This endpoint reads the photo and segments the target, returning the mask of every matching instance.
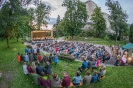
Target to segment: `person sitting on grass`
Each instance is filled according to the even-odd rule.
[[[54,57],[54,61],[55,65],[59,62],[58,57],[55,53]]]
[[[27,76],[28,72],[26,62],[24,62],[23,66],[23,70],[24,74],[26,74]]]
[[[27,67],[28,73],[32,73],[32,70],[30,64],[28,63]]]
[[[66,73],[68,72],[63,72],[64,79],[63,77],[61,85],[64,87],[62,88],[68,88],[70,85],[70,76]]]
[[[80,82],[82,82],[82,78],[79,71],[78,73],[77,71],[76,76],[75,75],[72,81],[74,86],[75,85],[76,87],[76,85],[80,85]]]
[[[53,62],[53,58],[52,53],[50,53],[49,60],[48,60],[51,64]]]
[[[38,59],[40,62],[42,60],[42,56],[39,52]]]
[[[48,58],[46,54],[44,54],[43,59],[41,61],[43,64],[45,61],[45,64],[48,60]]]
[[[96,62],[98,68],[100,65],[100,58],[99,56]]]
[[[87,74],[83,79],[83,84],[85,85],[89,85],[91,81],[92,77],[90,70],[89,71],[88,69]]]
[[[101,77],[102,79],[103,73],[103,68],[100,68],[98,74],[97,72],[98,76],[98,81],[100,81]]]
[[[85,61],[83,62],[81,67],[79,67],[80,72],[81,72],[87,68],[88,66],[88,61],[87,63],[86,58],[82,59]]]
[[[21,57],[19,51],[17,57],[19,64],[21,61]]]
[[[32,72],[35,72],[36,74],[36,66],[34,61],[33,60],[31,67]]]
[[[24,61],[24,56],[25,55],[21,54],[21,61]]]
[[[42,73],[40,72],[45,72],[44,69],[44,67],[39,64],[41,63],[38,63],[38,66],[36,68],[36,73],[40,75]]]
[[[49,62],[46,62],[45,70],[45,74],[48,75],[52,74],[52,67],[51,67]]]
[[[103,69],[103,73],[102,77],[105,76],[106,72],[106,66],[104,66]]]
[[[98,81],[98,75],[96,70],[95,70],[93,75],[91,79],[91,83],[94,83]]]
[[[59,87],[60,87],[61,83],[61,81],[57,74],[52,74],[52,78],[51,81],[52,87],[55,87],[53,88],[57,87],[56,88]]]
[[[39,86],[41,86],[45,88],[52,88],[51,82],[50,81],[47,77],[44,72],[41,72],[41,76],[38,78],[38,82]]]
[[[29,58],[27,54],[27,52],[24,57],[25,57],[25,61],[24,59],[25,62],[29,62]]]
[[[38,81],[39,75],[37,74],[34,73],[36,72],[31,72],[33,73],[29,74],[33,82],[31,83],[35,83],[33,84],[38,85]]]

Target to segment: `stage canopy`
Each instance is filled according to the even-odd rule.
[[[31,39],[34,40],[39,40],[48,39],[52,39],[53,37],[53,30],[33,30],[35,31],[31,31]]]

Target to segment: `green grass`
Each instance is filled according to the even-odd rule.
[[[38,87],[33,84],[30,83],[32,82],[31,79],[29,78],[30,77],[23,74],[22,64],[17,62],[17,52],[24,53],[24,49],[25,47],[23,44],[22,45],[20,40],[17,44],[16,40],[10,40],[10,48],[8,48],[7,49],[5,40],[1,40],[0,38],[0,70],[2,71],[3,75],[0,79],[0,84],[0,88],[4,88],[6,87],[1,87],[2,85],[7,84],[5,86],[9,85],[5,88],[37,88]],[[102,81],[92,84],[89,85],[89,87],[87,86],[83,86],[79,88],[132,88],[133,86],[133,67],[128,66],[122,67],[123,66],[119,67],[119,66],[117,67],[107,67],[107,71],[106,76]],[[65,71],[67,71],[71,78],[72,79],[76,72],[77,70],[78,72],[78,66],[82,65],[81,64],[81,63],[76,61],[72,62],[71,62],[60,60],[60,62],[55,66],[52,62],[53,72],[58,74],[61,79],[63,78],[62,76],[62,72]],[[82,74],[82,78],[86,73],[85,70]]]
[[[74,39],[74,41],[78,41],[90,43],[95,44],[106,45],[124,45],[126,43],[123,41],[118,41],[117,44],[116,43],[114,40],[107,40],[99,38],[90,37],[89,36],[86,40],[85,37],[83,37],[75,36]]]

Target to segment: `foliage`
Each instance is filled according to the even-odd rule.
[[[83,30],[79,35],[79,36],[84,37],[94,37],[96,35],[94,30]]]
[[[132,42],[133,44],[133,22],[130,27],[130,32],[129,36],[130,42]]]
[[[55,30],[54,37],[63,36],[62,29],[63,31],[62,26],[63,25],[61,19],[60,21],[60,16],[58,15],[56,23],[53,25],[53,29],[54,27],[56,31]]]
[[[72,37],[73,40],[73,36],[79,34],[81,32],[81,28],[86,24],[87,16],[86,5],[82,2],[79,0],[64,0],[63,4],[61,5],[65,7],[66,7],[67,11],[66,10],[65,17],[64,16],[63,21],[65,25],[63,25],[64,29],[65,29],[64,32],[68,35]]]
[[[98,7],[97,6],[94,10],[93,14],[90,16],[92,16],[91,19],[94,23],[93,22],[92,26],[95,31],[96,35],[96,37],[100,37],[101,34],[105,32],[106,28],[106,22],[103,16],[103,13],[102,13],[100,8]]]
[[[36,15],[36,19],[35,19],[37,23],[36,27],[37,25],[37,29],[41,29],[41,25],[45,25],[47,28],[47,23],[48,25],[47,20],[49,19],[49,15],[50,13],[51,7],[46,5],[44,2],[39,2],[41,3],[37,4]]]
[[[120,40],[121,38],[121,37],[126,30],[127,32],[126,28],[127,30],[127,22],[126,24],[128,16],[126,12],[127,11],[123,11],[122,7],[121,7],[119,2],[118,1],[108,0],[107,0],[106,5],[107,7],[108,5],[108,9],[110,13],[109,19],[110,19],[111,28],[115,31],[116,37],[115,41],[116,40],[117,43],[118,36]]]
[[[21,2],[18,0],[9,0],[9,2],[5,2],[2,6],[0,12],[0,19],[2,24],[0,24],[0,29],[3,36],[4,34],[5,39],[6,37],[7,43],[7,47],[9,47],[9,38],[13,36],[13,37],[17,37],[17,39],[20,33],[18,32],[21,32],[19,28],[20,26],[20,24],[19,23],[23,21],[21,21],[22,19],[20,18],[28,15],[27,10],[22,7],[23,3],[24,4],[23,0]],[[28,0],[24,0],[26,1]]]

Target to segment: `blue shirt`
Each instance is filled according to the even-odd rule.
[[[81,76],[75,76],[73,79],[73,83],[80,83],[82,79]]]
[[[88,66],[88,62],[85,61],[83,62],[81,67],[83,68],[81,69],[86,69]]]
[[[28,55],[25,55],[25,61],[28,62],[29,62],[29,58]]]
[[[91,81],[91,83],[95,83],[98,79],[98,75],[93,75]]]

